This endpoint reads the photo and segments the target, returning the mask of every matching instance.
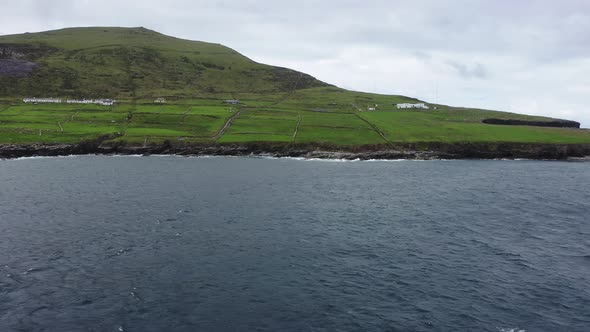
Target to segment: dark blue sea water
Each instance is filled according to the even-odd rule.
[[[590,163],[519,161],[400,161],[344,162],[241,158],[119,157],[84,156],[80,157],[0,160],[0,331],[590,331]]]

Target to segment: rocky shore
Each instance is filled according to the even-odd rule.
[[[114,145],[94,144],[90,141],[78,144],[73,145],[65,144],[0,144],[0,158],[13,158],[39,156],[58,156],[96,154],[107,155],[139,155],[162,154],[196,156],[251,156],[294,157],[328,159],[358,159],[363,160],[386,159],[410,159],[423,160],[446,159],[525,159],[548,160],[586,159],[590,157],[590,144],[536,144],[514,143],[424,143],[373,145],[348,147],[315,144],[283,144],[263,143],[241,144],[173,144],[166,142],[162,144],[142,146],[120,144]]]

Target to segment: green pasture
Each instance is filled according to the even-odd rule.
[[[321,143],[335,145],[345,145],[349,146],[354,145],[378,144],[386,142],[374,131],[366,129],[331,128],[320,127],[301,127],[296,138],[296,142],[301,143]]]
[[[536,143],[590,143],[590,132],[582,130],[559,128],[553,128],[522,126],[504,126],[484,124],[477,120],[485,119],[485,114],[479,114],[477,110],[473,111],[462,110],[458,113],[449,110],[441,112],[431,112],[427,111],[415,112],[365,112],[360,115],[375,126],[386,135],[389,141],[396,142],[509,142]],[[493,112],[494,117],[520,119],[526,116],[520,115],[513,117],[508,113]]]
[[[298,113],[294,112],[280,111],[282,112],[263,111],[248,110],[242,111],[239,116],[235,118],[231,125],[219,140],[219,142],[289,142],[293,140],[293,136],[297,127],[298,121]]]
[[[355,111],[351,108],[347,109],[346,102],[357,100],[362,97],[371,98],[371,102],[393,102],[397,97],[382,97],[376,95],[351,92],[349,96],[341,95],[330,96],[329,88],[318,88],[302,92],[310,99],[300,104],[290,99],[271,106],[253,107],[251,100],[243,99],[240,105],[224,105],[222,99],[196,99],[194,105],[188,101],[176,104],[121,103],[109,108],[92,105],[44,104],[36,105],[13,103],[0,104],[0,143],[73,143],[109,135],[114,140],[135,144],[156,143],[167,140],[177,142],[205,142],[234,143],[253,142],[318,143],[347,146],[404,142],[511,142],[534,143],[590,143],[590,132],[585,130],[523,126],[504,126],[483,124],[482,120],[488,118],[531,120],[549,120],[545,118],[511,113],[449,107],[440,105],[436,109],[404,111]],[[274,95],[249,95],[255,103],[278,97]],[[220,136],[221,129],[238,111],[239,113]],[[328,109],[319,109],[323,104]],[[329,100],[336,100],[331,106]]]

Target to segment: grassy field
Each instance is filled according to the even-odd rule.
[[[550,128],[526,126],[508,126],[488,125],[480,122],[488,116],[507,119],[520,119],[524,116],[507,113],[495,112],[486,112],[461,109],[455,112],[451,110],[420,112],[365,112],[361,116],[377,126],[380,131],[384,133],[388,140],[395,142],[508,142],[537,143],[590,143],[590,131],[561,128]],[[538,117],[532,117],[528,120],[542,120]]]
[[[429,110],[397,111],[394,104],[419,101],[411,97],[354,92],[332,86],[300,72],[257,63],[229,48],[218,44],[178,39],[142,28],[98,28],[74,28],[27,34],[0,36],[0,57],[21,63],[34,63],[36,67],[16,74],[0,74],[0,143],[72,143],[95,140],[144,144],[169,142],[206,143],[245,143],[249,142],[316,143],[344,146],[416,142],[511,142],[534,143],[590,143],[590,132],[585,130],[516,126],[485,125],[481,122],[486,118],[545,121],[550,119],[517,114],[435,105]],[[58,104],[22,104],[22,97],[39,97],[84,98],[115,98],[120,101],[114,106]],[[224,105],[224,99],[240,99],[240,105]],[[166,97],[168,104],[154,104],[154,98]]]
[[[532,120],[549,120],[542,117],[534,117],[510,113],[439,106],[436,110],[404,111],[393,110],[393,106],[379,106],[377,111],[363,111],[347,106],[346,102],[362,100],[372,105],[389,105],[398,97],[353,93],[332,95],[328,92],[316,88],[299,93],[308,98],[302,103],[292,95],[277,102],[276,95],[252,95],[239,106],[224,105],[222,100],[208,99],[185,100],[174,104],[124,103],[111,107],[67,104],[33,105],[14,102],[0,104],[0,143],[75,143],[109,135],[108,140],[138,144],[160,143],[165,141],[178,142],[237,143],[252,142],[319,143],[346,146],[414,142],[510,142],[533,143],[590,143],[590,131],[585,130],[523,126],[508,126],[488,125],[481,122],[485,118]]]

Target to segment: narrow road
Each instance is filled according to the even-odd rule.
[[[356,116],[371,127],[372,127],[374,131],[378,133],[387,143],[391,143],[387,138],[383,132],[376,126],[367,120],[362,117],[357,113],[355,112],[356,113],[352,113]]]
[[[302,120],[301,114],[299,112],[298,114],[298,121],[292,138],[292,142],[294,142],[298,133],[299,128]]]
[[[213,140],[217,141],[225,132],[231,125],[234,119],[238,117],[240,115],[241,111],[241,110],[237,109],[239,110],[232,116],[228,119],[224,125],[218,132],[214,137],[213,135]]]

